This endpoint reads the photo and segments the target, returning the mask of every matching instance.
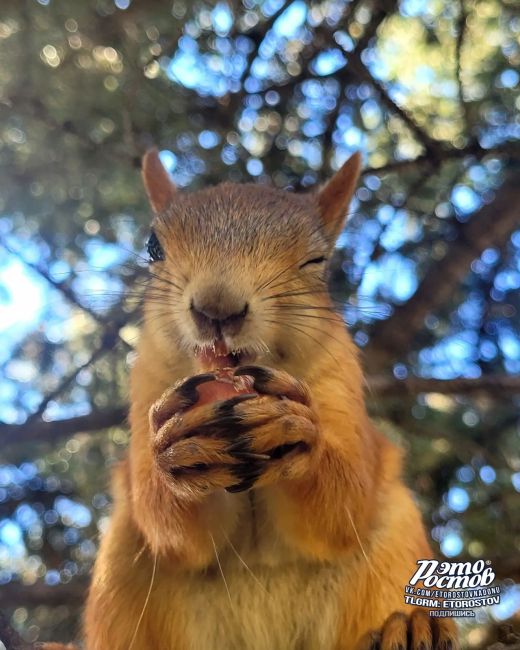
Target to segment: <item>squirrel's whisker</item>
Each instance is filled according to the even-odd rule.
[[[298,324],[302,327],[306,327],[309,329],[319,332],[324,335],[332,339],[341,344],[342,342],[341,340],[329,332],[322,328],[313,326],[310,324],[302,322],[302,318],[306,318],[308,316],[300,316],[294,315],[298,320]]]
[[[288,266],[283,268],[280,272],[276,273],[271,279],[264,283],[259,286],[255,291],[261,291],[272,285],[276,280],[296,267],[303,261],[308,257],[309,253],[307,252],[295,261],[290,263]]]
[[[337,323],[344,326],[344,321],[341,316],[337,315],[337,317],[329,316],[323,316],[312,314],[303,313],[293,310],[285,309],[292,315],[299,318],[304,318],[317,319],[330,322]],[[277,311],[273,309],[267,311]]]
[[[271,597],[271,595],[264,585],[254,573],[241,556],[236,549],[222,527],[220,527],[223,535],[232,550],[241,563],[246,569],[250,574],[255,581],[268,596]]]
[[[230,591],[224,574],[220,559],[218,553],[215,541],[213,536],[209,531],[209,535],[211,539],[216,559],[218,565],[219,571],[223,580],[228,597],[230,604],[232,610],[233,608],[233,603],[231,597]]]
[[[297,331],[311,339],[315,343],[321,347],[334,361],[338,365],[339,365],[337,360],[331,352],[317,339],[305,331],[291,323],[285,322],[282,325],[291,328]],[[267,320],[267,321],[279,326],[282,324],[280,321],[274,320]]]
[[[369,570],[376,576],[378,577],[378,574],[373,567],[372,563],[370,561],[363,545],[356,526],[352,516],[350,510],[345,503],[345,508],[354,532],[362,553],[368,565]]]
[[[260,291],[272,285],[272,283],[295,267],[296,267],[306,259],[310,256],[312,257],[313,253],[307,250],[303,255],[294,262],[292,262],[286,267],[265,283],[259,286],[255,291]],[[323,234],[323,225],[320,223],[313,229],[309,235],[309,239],[318,232],[322,232],[321,233],[328,242],[328,238]]]
[[[146,597],[131,640],[128,650],[131,650],[137,637],[138,631],[146,610],[148,603],[150,599],[156,573],[158,553],[157,554],[157,550],[154,555],[152,573],[148,590]]]
[[[273,294],[266,296],[262,299],[264,301],[271,300],[276,298],[285,297],[299,296],[304,295],[329,295],[328,289],[324,289],[314,290],[310,289],[305,291],[295,290],[291,290],[284,292]]]

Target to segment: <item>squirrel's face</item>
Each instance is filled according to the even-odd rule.
[[[327,260],[344,220],[344,215],[359,172],[359,160],[357,156],[350,159],[320,194],[297,195],[263,186],[224,184],[195,193],[181,193],[175,191],[155,152],[149,152],[144,160],[143,173],[148,194],[156,214],[148,244],[151,278],[145,304],[147,336],[152,336],[166,359],[171,358],[173,348],[192,358],[196,369],[204,370],[253,362],[271,364],[290,363],[291,359],[304,357],[310,345],[327,346],[323,333],[328,323],[337,319],[332,309],[325,282]]]

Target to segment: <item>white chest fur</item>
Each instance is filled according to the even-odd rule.
[[[338,607],[345,578],[341,565],[309,562],[298,556],[281,541],[272,526],[267,512],[258,500],[253,505],[245,494],[241,504],[240,527],[219,549],[217,562],[203,574],[192,575],[184,584],[186,602],[190,603],[189,611],[185,612],[189,634],[189,650],[333,650],[338,629]]]
[[[237,566],[231,570],[228,564],[223,569],[227,584],[228,594],[220,573],[209,576],[199,581],[193,581],[189,612],[187,612],[190,650],[333,650],[338,628],[338,592],[340,587],[337,572],[331,567],[304,567],[294,565],[279,569],[255,567],[254,572],[260,586],[245,568]]]

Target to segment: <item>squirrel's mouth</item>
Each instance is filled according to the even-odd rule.
[[[242,364],[251,362],[255,359],[253,354],[243,349],[235,350],[230,350],[223,339],[217,339],[211,344],[199,348],[195,353],[195,357],[203,372],[228,368],[235,368]]]

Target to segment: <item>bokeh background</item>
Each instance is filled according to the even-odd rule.
[[[519,134],[520,5],[514,0],[173,0],[1,0],[0,13],[0,602],[3,645],[26,647],[39,640],[69,640],[78,636],[80,610],[98,543],[110,515],[109,471],[127,447],[127,380],[141,316],[139,292],[146,278],[145,244],[150,217],[139,175],[141,153],[155,144],[178,186],[188,191],[226,179],[271,184],[302,192],[327,178],[355,149],[363,151],[365,170],[332,265],[331,289],[362,353],[368,378],[368,402],[375,420],[408,452],[407,479],[417,494],[436,553],[455,559],[490,558],[504,591],[501,606],[478,612],[476,622],[464,626],[467,648],[484,648],[495,639],[496,627],[520,609],[520,330],[520,157]]]

